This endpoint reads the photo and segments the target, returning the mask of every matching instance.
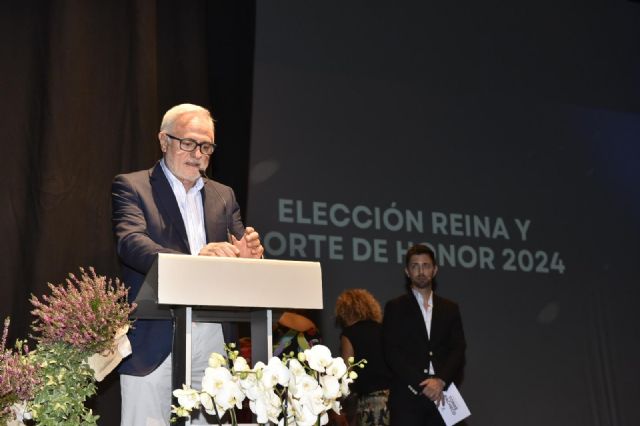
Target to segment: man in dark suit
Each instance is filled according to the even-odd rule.
[[[416,245],[407,250],[405,272],[409,282],[407,293],[387,303],[384,311],[383,334],[385,357],[392,373],[389,402],[391,426],[418,426],[445,425],[435,405],[443,402],[443,390],[460,377],[464,362],[464,355],[466,346],[461,317],[458,306],[453,302],[433,294],[434,280],[438,270],[434,252],[426,245]]]
[[[257,233],[252,227],[244,228],[233,189],[205,177],[204,172],[215,149],[214,136],[214,123],[209,111],[197,105],[183,104],[171,108],[164,116],[158,136],[163,157],[152,169],[116,176],[112,186],[112,217],[123,281],[130,287],[130,300],[135,299],[145,276],[159,253],[180,253],[196,255],[260,258],[264,251]],[[120,366],[122,397],[122,425],[169,425],[171,390],[171,364],[170,357],[173,335],[172,320],[138,320],[129,334],[133,352]],[[210,350],[222,351],[222,332],[219,324],[198,324],[193,333],[194,353],[205,366]],[[199,377],[193,377],[196,384]]]

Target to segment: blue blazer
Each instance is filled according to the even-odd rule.
[[[189,245],[185,226],[176,200],[167,178],[158,162],[152,169],[116,176],[112,184],[112,219],[122,277],[126,286],[130,287],[129,300],[133,301],[136,297],[146,274],[152,265],[158,253],[190,253]],[[119,365],[119,373],[140,376],[150,374],[171,353],[173,336],[173,325],[171,320],[137,320],[128,335],[134,352]],[[238,205],[232,189],[215,181],[205,178],[202,196],[207,243],[227,240],[227,229],[238,238],[242,237],[244,230]]]

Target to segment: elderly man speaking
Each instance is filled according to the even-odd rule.
[[[139,291],[145,275],[152,265],[158,253],[179,253],[195,255],[260,258],[264,250],[257,232],[252,228],[243,226],[239,207],[232,189],[206,177],[204,172],[216,147],[214,136],[214,122],[209,110],[196,105],[182,104],[169,109],[164,115],[158,136],[163,157],[150,169],[116,176],[112,186],[112,218],[123,281],[131,287],[130,299],[134,299]],[[122,407],[121,424],[126,426],[153,425],[169,425],[171,390],[171,354],[173,330],[171,320],[138,320],[129,335],[134,353],[119,366],[121,385]],[[193,375],[198,381],[212,351],[223,353],[222,327],[218,324],[198,323],[193,326]]]

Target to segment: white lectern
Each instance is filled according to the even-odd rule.
[[[247,321],[251,322],[252,362],[262,361],[266,363],[272,352],[272,308],[297,309],[322,309],[322,288],[320,264],[316,262],[196,256],[160,253],[150,270],[135,301],[139,305],[133,315],[141,319],[173,319],[175,323],[173,362],[173,388],[179,388],[184,384],[191,385],[191,321],[221,322],[226,321]]]

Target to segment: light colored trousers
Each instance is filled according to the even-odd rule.
[[[169,426],[171,411],[172,384],[171,369],[172,362],[170,354],[157,369],[145,376],[120,375],[121,397],[122,401],[121,418],[121,426]],[[201,390],[201,380],[208,362],[211,352],[217,352],[225,356],[223,334],[221,325],[213,323],[192,323],[192,389]],[[192,416],[192,424],[217,424],[213,421],[208,422],[202,414],[194,412]]]

